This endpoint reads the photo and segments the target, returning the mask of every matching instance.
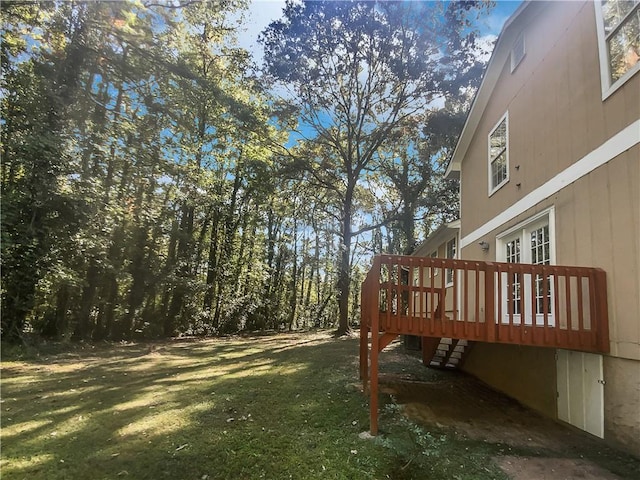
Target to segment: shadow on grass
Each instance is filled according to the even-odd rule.
[[[359,440],[358,433],[367,428],[366,400],[355,385],[357,342],[353,340],[331,340],[326,334],[307,337],[293,335],[120,346],[93,349],[74,358],[64,353],[29,361],[3,363],[2,435],[2,474],[4,479],[19,478],[41,479],[156,478],[384,478],[404,463],[378,443]]]
[[[205,479],[305,479],[322,478],[345,479],[483,479],[506,478],[491,459],[497,455],[518,453],[499,444],[461,439],[443,429],[419,427],[399,414],[400,407],[388,396],[381,410],[382,435],[373,441],[361,440],[357,435],[369,427],[367,398],[360,390],[357,375],[358,339],[350,338],[333,339],[328,333],[233,337],[211,340],[104,346],[41,356],[32,360],[2,361],[2,454],[0,466],[3,479]],[[385,360],[384,368],[387,373],[402,375],[407,364]],[[438,374],[421,368],[416,375],[435,382]],[[550,457],[554,452],[542,452],[537,454]]]

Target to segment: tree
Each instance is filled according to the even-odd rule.
[[[240,235],[249,236],[245,227],[258,229],[255,211],[265,202],[270,152],[264,144],[278,141],[260,85],[248,76],[249,60],[245,51],[234,46],[237,12],[246,2],[233,0],[222,2],[184,0],[173,2],[3,2],[2,62],[3,70],[2,188],[3,336],[19,337],[27,322],[34,332],[60,337],[73,333],[75,339],[114,338],[192,331],[208,284],[222,285],[242,264],[236,257]],[[226,299],[235,295],[236,283],[219,290]],[[209,279],[202,273],[207,262],[215,267]]]
[[[447,4],[427,2],[305,1],[301,3],[288,2],[284,12],[284,19],[273,23],[262,33],[261,40],[264,45],[266,72],[276,81],[292,90],[291,101],[297,104],[301,123],[321,150],[322,156],[307,159],[307,166],[318,182],[339,195],[341,228],[338,267],[339,334],[347,333],[350,289],[350,256],[354,236],[374,226],[365,226],[355,232],[353,228],[354,204],[358,187],[367,171],[375,171],[382,145],[411,117],[426,110],[435,100],[460,90],[459,78],[465,79],[477,64],[469,56],[476,38],[467,25],[467,17],[482,2],[451,2]]]
[[[3,39],[2,62],[4,70],[2,108],[4,123],[2,130],[2,233],[3,308],[2,323],[3,336],[9,340],[17,340],[21,334],[28,315],[34,307],[37,285],[55,261],[51,253],[57,243],[72,235],[79,222],[77,205],[72,192],[63,188],[71,147],[71,140],[67,129],[68,115],[79,87],[87,52],[83,47],[88,29],[84,5],[76,6],[67,5],[54,11],[49,5],[26,5],[5,1],[2,5],[3,17],[9,23],[3,23]],[[21,34],[29,24],[39,26],[52,25],[50,32],[57,37],[49,51],[30,56],[27,52],[27,42]],[[22,54],[28,58],[16,64],[11,61]]]

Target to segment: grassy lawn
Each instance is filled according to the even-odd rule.
[[[374,440],[361,440],[358,435],[368,429],[367,397],[360,392],[357,376],[357,338],[331,339],[328,333],[301,335],[279,335],[197,341],[76,348],[70,353],[18,352],[5,348],[2,370],[2,459],[0,465],[3,479],[202,479],[301,479],[506,478],[490,459],[495,452],[488,444],[469,443],[441,434],[430,433],[406,420],[392,401],[382,408],[381,424],[384,434]]]

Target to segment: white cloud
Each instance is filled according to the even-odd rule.
[[[492,34],[488,34],[477,39],[476,44],[477,42],[476,56],[479,60],[486,63],[489,59],[492,53],[497,39],[497,35]]]
[[[260,33],[272,22],[282,17],[282,12],[286,3],[284,0],[252,0],[247,11],[243,30],[238,36],[239,45],[249,51],[253,56],[257,64],[262,64],[263,52],[262,47],[257,40]]]

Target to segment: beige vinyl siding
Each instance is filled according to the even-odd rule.
[[[610,326],[611,355],[640,360],[640,273],[640,255],[638,243],[640,228],[640,196],[637,186],[640,179],[640,147],[636,146],[557,194],[556,200],[557,264],[595,266],[607,271]]]
[[[465,361],[463,370],[479,378],[496,389],[516,399],[522,403],[550,417],[556,417],[556,392],[555,383],[556,373],[554,349],[535,347],[525,347],[514,345],[495,344],[478,342],[474,345]]]
[[[447,245],[450,240],[454,238],[456,239],[456,248],[458,248],[459,240],[457,236],[452,236],[441,243],[435,248],[431,245],[425,248],[420,248],[413,254],[417,256],[424,256],[429,257],[435,250],[437,253],[437,258],[447,258]],[[451,286],[445,287],[446,291],[445,298],[445,314],[451,316],[454,307],[453,300],[453,291]],[[437,269],[434,278],[436,288],[441,288],[443,280],[446,280],[446,273],[445,269]],[[428,285],[430,281],[430,272],[425,268],[423,281],[424,285]],[[417,294],[414,300],[417,310],[419,310],[420,300],[419,296]],[[425,295],[422,300],[424,306],[428,306],[428,301]]]
[[[608,139],[640,117],[640,75],[635,75],[624,86],[603,102],[601,96],[594,9],[589,2],[562,2],[552,8],[547,8],[528,26],[527,37],[537,39],[527,44],[527,57],[512,75],[507,61],[471,143],[468,153],[462,163],[464,178],[461,194],[462,237],[473,231],[558,173],[602,144]],[[486,187],[488,175],[487,148],[487,135],[496,123],[508,110],[509,114],[509,182],[489,199]]]
[[[603,101],[594,8],[591,2],[549,2],[535,17],[527,16],[528,25],[517,24],[518,29],[524,28],[527,39],[527,55],[512,75],[506,60],[461,164],[461,239],[498,216],[521,199],[601,146],[640,118],[640,72]],[[598,267],[606,271],[607,279],[610,338],[610,354],[603,355],[604,377],[604,437],[640,455],[640,417],[634,414],[640,410],[640,168],[640,143],[627,150],[461,249],[461,259],[496,260],[496,236],[550,208],[554,208],[555,258],[556,264]],[[477,344],[465,364],[465,370],[530,406],[552,416],[556,415],[554,350],[494,344]],[[489,197],[486,189],[488,174],[487,135],[506,111],[509,115],[509,182]],[[483,252],[477,244],[482,239],[491,245],[489,252]]]
[[[637,187],[640,182],[640,146],[636,146],[532,208],[482,238],[491,244],[490,258],[495,260],[496,236],[551,206],[555,206],[555,244],[557,264],[598,267],[606,270],[608,287],[611,354],[640,361],[640,244],[640,191]],[[461,258],[487,260],[487,254],[483,253],[477,244],[473,243],[461,250]]]

